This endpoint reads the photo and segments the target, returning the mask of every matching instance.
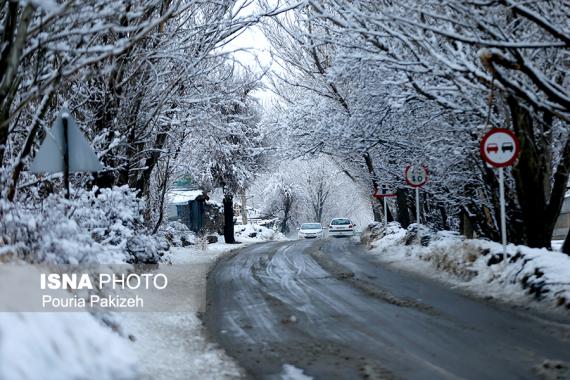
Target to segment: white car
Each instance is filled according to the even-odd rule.
[[[298,230],[298,239],[315,238],[323,238],[323,228],[321,224],[319,223],[303,223]]]
[[[350,220],[351,219],[345,218],[335,218],[331,220],[329,227],[329,235],[334,237],[339,236],[354,236],[354,227],[357,225]]]

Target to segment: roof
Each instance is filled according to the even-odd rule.
[[[174,190],[169,192],[167,196],[169,203],[176,205],[184,205],[191,201],[195,200],[199,196],[203,194],[203,190]]]

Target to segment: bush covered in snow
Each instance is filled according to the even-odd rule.
[[[368,226],[362,237],[362,242],[367,244],[373,253],[393,264],[425,274],[431,271],[434,275],[462,286],[482,296],[490,296],[508,300],[545,300],[554,305],[563,307],[570,310],[570,257],[564,254],[543,249],[534,249],[524,246],[507,245],[507,263],[503,261],[502,245],[490,241],[474,239],[466,239],[455,232],[445,231],[434,232],[426,227],[413,224],[406,230],[396,223],[390,223],[385,231],[381,224],[375,223]]]
[[[186,225],[177,221],[171,221],[164,225],[160,231],[159,230],[159,235],[165,239],[170,245],[177,247],[185,247],[196,244],[196,236],[194,232],[189,229]]]
[[[0,204],[0,256],[2,260],[19,259],[34,263],[45,262],[63,264],[96,263],[157,263],[167,246],[159,240],[151,237],[144,225],[142,215],[142,202],[130,188],[124,186],[107,189],[78,190],[72,199],[68,200],[59,195],[51,194],[39,204],[12,203],[3,201]]]

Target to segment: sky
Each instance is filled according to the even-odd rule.
[[[224,47],[224,50],[231,51],[237,61],[244,66],[249,68],[261,74],[265,70],[272,67],[271,46],[269,41],[265,38],[264,34],[258,26],[253,26],[248,28]],[[263,89],[255,91],[254,96],[259,99],[262,104],[271,102],[275,96],[270,90]],[[242,11],[242,16],[255,14],[258,9],[257,3],[253,2]]]

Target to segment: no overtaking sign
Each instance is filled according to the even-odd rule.
[[[503,249],[503,257],[506,264],[507,255],[506,248],[507,243],[506,220],[506,208],[504,182],[504,167],[512,166],[516,161],[520,152],[520,144],[517,138],[513,132],[507,129],[501,128],[493,128],[483,137],[480,143],[480,153],[485,162],[494,167],[499,169],[499,189],[501,224],[501,233]]]
[[[518,140],[513,132],[507,129],[501,128],[494,128],[485,135],[481,141],[480,146],[481,154],[484,160],[492,166],[497,168],[511,166],[517,160],[520,149],[520,145]]]

